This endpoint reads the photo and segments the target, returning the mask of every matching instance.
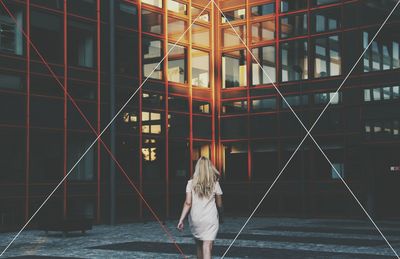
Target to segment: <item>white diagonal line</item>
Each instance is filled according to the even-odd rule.
[[[48,196],[19,231],[1,253],[0,258],[5,253],[12,244],[26,228],[32,220],[51,197],[68,177],[79,163],[89,151],[97,142],[114,121],[142,87],[147,82],[149,78],[156,70],[168,56],[171,52],[183,38],[188,31],[189,31],[192,26],[198,19],[205,10],[210,5],[211,1],[208,2],[208,3],[199,14],[192,22],[189,26],[172,46],[157,65],[154,68],[151,72],[129,98],[105,127],[91,144],[76,162],[62,179]],[[17,27],[21,30],[23,29],[17,23]]]
[[[275,179],[262,198],[234,239],[225,252],[221,258],[224,258],[227,253],[250,220],[263,201],[269,193],[272,188],[279,178],[293,157],[307,137],[309,135],[313,141],[317,146],[334,170],[351,194],[356,201],[360,206],[369,219],[393,252],[397,258],[400,258],[389,242],[378,227],[361,203],[344,180],[333,165],[322,149],[310,133],[310,132],[316,124],[327,108],[332,100],[348,78],[349,76],[363,56],[368,48],[386,23],[400,2],[400,0],[398,1],[376,33],[371,41],[365,49],[350,71],[347,75],[338,89],[332,97],[310,129],[309,131],[302,122],[290,105],[286,100],[282,94],[268,74],[251,51],[247,45],[234,28],[223,12],[215,2],[216,1],[212,0],[214,4],[227,21],[232,29],[246,48],[263,72],[268,78],[272,84],[284,101],[303,127],[307,132],[306,136],[302,140],[278,175]]]

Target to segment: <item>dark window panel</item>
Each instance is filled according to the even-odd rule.
[[[68,33],[68,61],[70,65],[91,68],[95,67],[96,54],[95,45],[95,30],[94,26],[86,23],[79,22],[73,21],[69,21],[68,24],[69,28]]]
[[[239,113],[243,113],[247,112],[247,101],[242,101],[238,100],[240,101],[226,101],[222,102],[222,114],[230,114]]]
[[[308,8],[307,7],[307,0],[282,0],[281,3],[281,12],[288,12],[304,9]]]
[[[268,3],[266,4],[265,4],[254,6],[251,7],[251,15],[254,16],[262,16],[272,14],[276,13],[275,12],[275,3]]]
[[[293,15],[282,17],[280,19],[280,34],[282,38],[287,38],[299,36],[307,34],[308,30],[307,18],[307,14],[305,13],[303,14]]]
[[[313,25],[312,30],[317,33],[322,32],[336,30],[341,28],[341,9],[339,8],[331,8],[329,9],[320,11],[316,11],[312,13],[312,21]]]
[[[247,165],[248,155],[248,150],[247,143],[231,143],[223,145],[224,159],[225,163],[223,165],[223,174],[227,182],[228,181],[244,181],[248,179],[248,175],[247,171],[248,171]]]
[[[169,95],[171,96],[168,96],[168,106],[169,110],[174,111],[186,112],[189,113],[189,101],[187,97],[173,96]]]
[[[221,118],[221,138],[225,139],[242,138],[247,138],[248,125],[247,124],[247,117],[245,116],[240,116],[242,117]]]
[[[282,43],[281,48],[281,79],[283,82],[290,81],[299,80],[308,78],[308,45],[307,41],[303,40],[299,40],[297,41],[291,41],[286,43]]]
[[[196,138],[211,139],[212,131],[212,121],[211,117],[201,116],[193,116],[193,137]]]
[[[189,115],[184,114],[180,114],[170,113],[169,116],[169,136],[173,138],[185,138],[189,137]]]
[[[129,3],[125,2],[122,0],[120,0],[119,5],[117,9],[117,14],[116,16],[118,25],[129,28],[137,29],[138,23],[138,11],[136,5]]]
[[[340,38],[338,35],[334,35],[327,38],[319,38],[315,39],[314,44],[314,77],[317,78],[331,76],[336,76],[341,74],[341,61],[340,42]]]

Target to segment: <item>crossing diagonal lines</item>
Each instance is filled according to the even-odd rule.
[[[164,225],[144,198],[140,191],[126,173],[109,149],[100,138],[110,126],[144,85],[156,70],[168,56],[191,28],[193,24],[197,21],[202,14],[208,7],[212,3],[209,1],[188,27],[171,47],[164,56],[139,86],[131,95],[101,132],[98,134],[81,110],[72,97],[67,92],[67,96],[72,102],[85,121],[96,135],[96,138],[81,156],[74,164],[65,176],[61,180],[38,208],[14,237],[1,253],[0,258],[25,229],[42,208],[68,177],[93,146],[99,141],[101,142],[116,164],[134,189],[139,195],[149,209],[151,213],[160,224],[163,229],[174,244],[183,257],[186,257],[182,250],[176,242],[172,235]],[[3,1],[4,0],[0,0],[0,3],[9,15],[14,21],[21,32],[45,65],[51,74],[56,80],[59,85],[64,89],[64,85],[60,81],[53,71],[21,26],[17,23],[15,18]]]
[[[292,159],[307,137],[309,136],[331,166],[336,174],[340,179],[356,202],[361,208],[376,229],[393,252],[397,258],[400,258],[396,251],[392,246],[380,229],[366,210],[362,204],[332,163],[328,157],[314,138],[310,133],[337,94],[357,65],[378,34],[387,22],[399,4],[400,0],[398,0],[393,8],[377,31],[372,39],[366,47],[351,69],[347,74],[337,90],[325,107],[311,127],[308,129],[301,120],[278,88],[250,49],[246,43],[232,25],[218,5],[214,0],[211,0],[221,14],[225,19],[233,31],[250,54],[254,60],[274,87],[285,103],[307,133],[290,157],[284,166],[267,190],[246,221],[226,250],[222,256],[223,259],[246,226],[260,206],[264,200],[268,195]]]

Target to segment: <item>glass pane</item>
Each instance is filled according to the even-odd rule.
[[[192,85],[194,86],[205,87],[209,87],[209,53],[202,51],[194,49],[192,49]]]
[[[274,96],[273,98],[269,98],[252,100],[252,111],[271,111],[276,109],[276,99]]]
[[[162,26],[163,22],[163,18],[162,14],[157,13],[142,9],[142,29],[144,32],[148,32],[158,34],[162,34],[163,32]]]
[[[335,30],[339,28],[340,28],[341,15],[339,7],[334,9],[330,9],[323,11],[319,11],[312,14],[313,20],[313,31],[316,32],[321,32]]]
[[[252,31],[251,29],[252,37],[252,43],[256,43],[261,41],[272,40],[275,38],[275,21],[273,20],[269,20],[271,21],[266,21],[252,24]]]
[[[168,10],[171,11],[175,12],[180,14],[187,15],[187,5],[173,0],[168,0],[167,6],[168,4]]]
[[[307,41],[303,40],[298,41],[293,41],[281,44],[281,57],[282,63],[281,72],[282,82],[304,79],[308,79],[308,46]]]
[[[280,23],[281,36],[282,38],[286,38],[304,35],[307,34],[307,15],[305,12],[304,14],[287,16],[280,19]]]
[[[187,28],[187,22],[185,21],[169,17],[168,18],[168,37],[173,39],[178,40],[182,37],[181,41],[182,40],[187,40],[188,34],[188,32],[187,31],[183,37],[182,36],[182,35],[185,31]]]
[[[222,39],[223,45],[224,47],[228,47],[240,45],[242,44],[242,40],[241,42],[240,37],[245,43],[246,41],[246,27],[242,25],[241,26],[237,26],[233,27],[235,29],[234,30],[230,27],[223,29]]]
[[[197,19],[196,21],[200,21],[209,22],[209,12],[206,10],[205,9],[202,13],[201,12],[203,10],[195,7],[193,7],[191,8],[192,14],[192,18],[194,19],[198,18]],[[201,13],[201,14],[200,16],[200,12]]]
[[[161,60],[162,60],[163,56],[162,45],[162,41],[160,40],[154,40],[146,38],[143,38],[142,49],[143,53],[143,75],[144,77],[148,77],[154,79],[160,79],[160,81],[163,77],[163,64],[158,65]]]
[[[274,14],[275,12],[275,3],[267,3],[269,4],[265,4],[251,7],[251,15],[254,16],[261,16],[265,15]]]
[[[222,105],[222,112],[223,114],[242,113],[247,111],[247,101],[230,101],[226,102],[223,102]]]
[[[117,19],[117,24],[125,27],[132,28],[137,28],[138,12],[136,5],[125,3],[120,2],[118,12],[116,17]]]
[[[281,3],[281,12],[288,12],[303,9],[307,8],[307,0],[282,0]]]
[[[322,5],[334,3],[340,2],[340,0],[313,0],[313,4],[316,5]]]
[[[172,82],[180,83],[184,84],[187,83],[187,60],[186,55],[187,57],[187,51],[185,47],[179,46],[177,45],[172,49],[173,45],[174,44],[168,43],[169,50],[173,50],[168,54],[168,80]]]
[[[324,38],[316,39],[315,44],[315,60],[314,64],[315,68],[314,76],[317,78],[329,76],[336,76],[341,74],[341,61],[339,41],[339,36],[331,36],[328,38]]]
[[[221,13],[221,21],[222,23],[226,23],[227,21],[232,22],[232,21],[241,20],[245,19],[245,10],[244,8],[242,9],[228,11],[224,11],[224,17]]]
[[[210,103],[203,101],[199,101],[193,100],[192,103],[193,109],[193,113],[210,114],[211,110],[209,109],[211,108]]]
[[[253,54],[257,59],[258,62],[263,67],[263,71],[260,67],[253,59],[252,68],[252,85],[268,84],[276,81],[275,58],[275,46],[267,46],[265,47],[257,48],[252,50]]]
[[[207,27],[194,24],[192,26],[192,40],[193,44],[196,44],[205,46],[209,47],[210,45],[210,31]]]
[[[224,53],[222,57],[222,88],[227,88],[243,86],[247,85],[246,59],[246,55],[245,50],[240,50],[231,52],[228,53]]]
[[[162,0],[141,0],[142,3],[152,5],[157,7],[162,8]]]

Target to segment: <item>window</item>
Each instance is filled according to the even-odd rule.
[[[197,22],[198,21],[209,22],[209,13],[206,9],[201,13],[202,9],[204,8],[201,8],[201,9],[194,7],[191,8],[193,21],[195,18]],[[201,14],[200,16],[200,12]]]
[[[119,6],[118,15],[116,16],[117,20],[117,24],[126,27],[131,28],[135,28],[137,27],[138,13],[137,7],[135,5],[121,2],[120,1]]]
[[[342,163],[333,163],[333,167],[331,169],[331,178],[335,180],[342,178],[343,180],[344,176],[344,164]]]
[[[282,43],[281,48],[281,57],[282,63],[281,72],[282,82],[290,81],[299,80],[308,78],[308,46],[307,41],[303,40],[298,41],[294,41]]]
[[[90,145],[92,141],[83,137],[73,136],[68,138],[68,168],[71,168],[80,157],[85,153],[84,157],[74,169],[71,173],[70,180],[75,181],[89,181],[94,179],[95,163],[96,152],[95,149],[91,148],[87,151],[87,150]]]
[[[163,16],[162,14],[143,9],[142,10],[142,31],[157,34],[162,34],[163,32],[162,23],[163,25]]]
[[[162,80],[163,78],[163,61],[160,65],[159,62],[163,59],[162,42],[161,40],[155,40],[147,38],[143,38],[142,49],[143,47],[143,73],[144,77],[149,77],[149,78]]]
[[[187,97],[173,96],[169,96],[168,99],[169,110],[174,111],[189,112],[189,101]]]
[[[252,100],[251,105],[251,107],[252,111],[256,112],[267,111],[271,111],[276,109],[276,98],[274,97],[270,97],[268,98],[262,99],[258,99]]]
[[[286,99],[287,103],[283,100],[282,101],[282,108],[289,108],[287,104],[288,103],[291,107],[295,107],[308,105],[308,95],[292,95],[290,96],[285,96],[285,101]]]
[[[169,38],[177,40],[181,38],[182,37],[181,41],[182,40],[187,40],[188,36],[188,32],[187,31],[184,35],[185,29],[186,31],[187,24],[185,21],[177,19],[170,17],[168,17],[168,36]],[[182,36],[183,34],[183,38]]]
[[[307,34],[308,25],[307,24],[307,14],[305,13],[303,14],[286,16],[281,18],[280,21],[280,30],[281,36],[282,38],[286,38],[304,35]]]
[[[314,94],[314,103],[317,104],[327,104],[329,101],[330,103],[331,104],[339,104],[341,101],[341,92],[338,92],[335,96],[335,92],[330,92],[328,93],[318,93]]]
[[[329,76],[336,76],[341,74],[341,60],[340,49],[339,36],[331,36],[327,38],[319,38],[315,40],[315,44],[314,48],[315,54],[314,67],[314,77],[317,78]]]
[[[115,43],[117,44],[115,49],[116,55],[116,63],[115,61],[116,69],[116,73],[126,75],[133,77],[138,77],[138,69],[139,71],[138,62],[138,39],[137,34],[133,32],[131,33],[122,32],[117,30]]]
[[[92,17],[92,18],[96,16],[96,10],[95,1],[97,0],[83,0],[81,1],[67,1],[68,7],[67,5],[68,11],[69,12],[79,14],[79,15],[84,16]]]
[[[187,15],[187,5],[173,0],[168,0],[168,10],[173,12],[185,15]]]
[[[169,120],[168,118],[169,123],[168,128],[169,136],[173,138],[185,138],[189,137],[189,123],[190,125],[189,115],[185,114],[170,113],[169,116]]]
[[[211,112],[210,103],[202,101],[193,100],[192,102],[193,112],[194,113],[206,114],[210,114]]]
[[[268,20],[270,21],[266,21],[255,23],[254,22],[251,26],[251,31],[252,43],[255,43],[263,41],[272,40],[275,38],[275,21],[273,20]]]
[[[161,109],[165,106],[164,98],[165,100],[165,98],[163,94],[150,92],[143,92],[142,95],[142,105],[144,108],[148,108]]]
[[[196,45],[201,45],[205,47],[209,47],[210,45],[210,29],[204,26],[193,24],[192,27],[192,43]]]
[[[172,50],[168,55],[168,80],[171,82],[181,83],[183,84],[187,83],[187,51],[186,47],[184,47],[177,45],[172,49],[174,45],[170,43],[168,44],[169,50],[173,49]]]
[[[307,8],[307,0],[282,0],[281,3],[281,12],[289,12],[303,9]]]
[[[208,88],[209,87],[210,77],[209,73],[210,65],[210,60],[209,53],[200,50],[192,49],[192,84],[193,86],[204,87]]]
[[[23,41],[22,34],[15,23],[13,19],[9,17],[9,15],[0,11],[0,51],[6,52],[18,55],[23,55]],[[22,27],[23,17],[22,10],[17,12],[12,12],[18,25]]]
[[[231,52],[224,53],[222,57],[222,88],[227,88],[245,86],[247,85],[246,58],[246,54],[245,50],[239,50]]]
[[[262,16],[272,14],[276,13],[275,12],[275,3],[269,3],[267,4],[259,5],[251,7],[251,15],[254,16]]]
[[[400,33],[392,28],[383,32],[373,42],[364,55],[364,72],[365,72],[394,69],[400,68]],[[363,45],[365,50],[375,33],[363,32]]]
[[[247,138],[248,136],[248,124],[243,122],[248,120],[247,119],[247,114],[243,115],[238,117],[226,117],[228,118],[222,117],[221,120],[221,138],[226,139],[243,138]]]
[[[258,63],[253,60],[252,67],[252,85],[269,84],[276,81],[275,60],[275,46],[264,46],[266,47],[256,48],[252,50],[253,54],[257,59]],[[260,68],[259,63],[263,68],[263,69]]]
[[[68,60],[72,65],[86,67],[90,68],[94,67],[95,52],[94,49],[94,30],[93,26],[85,23],[71,21],[69,22],[68,51]]]
[[[227,114],[240,113],[247,112],[247,101],[224,101],[226,102],[222,102],[222,114]]]
[[[364,89],[364,101],[366,102],[375,101],[388,100],[392,100],[399,99],[400,90],[400,86],[384,86],[386,87],[381,87],[366,89]]]
[[[244,8],[242,9],[227,11],[225,11],[223,12],[225,16],[224,17],[221,13],[221,21],[222,23],[231,22],[238,20],[242,20],[245,19],[245,13],[246,13]]]
[[[162,126],[161,113],[157,112],[153,112],[143,111],[142,114],[142,130],[143,134],[161,134],[162,130]]]
[[[17,75],[7,74],[0,73],[0,87],[1,89],[16,90],[22,90],[24,87],[23,83],[20,76]]]
[[[336,30],[340,28],[341,26],[340,21],[341,23],[341,16],[340,9],[338,8],[331,8],[323,11],[319,11],[312,14],[313,28],[313,32],[320,32]]]
[[[194,115],[193,118],[193,136],[194,138],[211,139],[212,133],[212,117],[210,116],[198,116]]]
[[[239,26],[233,26],[234,30],[230,27],[228,27],[222,30],[223,31],[222,38],[223,46],[226,47],[230,47],[240,45],[242,44],[242,39],[245,43],[246,41],[246,28],[243,24]]]
[[[247,143],[227,143],[223,145],[223,157],[222,162],[223,160],[222,170],[225,177],[227,181],[242,181],[248,179],[248,173],[247,175],[248,170],[247,166],[248,156],[248,150]]]
[[[141,0],[142,3],[154,6],[161,8],[162,8],[162,0]]]
[[[316,5],[322,5],[334,3],[340,2],[340,0],[313,0],[313,4]]]
[[[61,63],[63,60],[63,33],[59,33],[63,31],[62,27],[62,23],[61,16],[54,15],[35,11],[31,11],[31,39],[35,44],[39,51],[47,61],[52,62]],[[39,60],[39,58],[35,52],[31,50],[32,58]]]

